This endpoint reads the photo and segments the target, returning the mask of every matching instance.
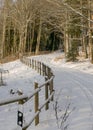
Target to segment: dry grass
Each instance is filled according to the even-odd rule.
[[[78,57],[77,56],[78,61],[84,61],[86,58],[85,53],[83,52],[81,53],[80,53]],[[62,55],[55,58],[54,61],[56,62],[65,58],[65,55],[62,54]]]
[[[18,56],[10,55],[12,56],[8,56],[0,60],[1,65],[3,63],[5,63],[17,60],[19,57]]]
[[[58,61],[64,58],[64,55],[62,55],[57,57],[53,60],[57,62]]]
[[[7,56],[2,59],[0,59],[0,63],[3,64],[1,63],[5,63],[17,60],[18,58],[19,60],[19,54],[14,54],[16,55],[11,55]],[[49,51],[41,51],[36,55],[40,55],[52,53]],[[35,54],[35,52],[27,52],[29,53],[24,53],[24,56],[34,56]]]

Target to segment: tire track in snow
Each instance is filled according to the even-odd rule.
[[[46,62],[48,66],[49,63],[49,67],[50,65],[55,73],[54,74],[59,70],[60,70],[60,74],[62,75],[59,76],[63,75],[61,74],[63,72],[68,76],[66,77],[65,75],[65,79],[66,78],[68,79],[67,84],[65,83],[62,84],[67,85],[66,88],[67,86],[66,90],[67,88],[69,92],[70,89],[73,89],[76,85],[76,89],[78,88],[79,88],[78,91],[78,93],[79,91],[81,95],[80,95],[82,99],[84,96],[84,102],[87,104],[84,104],[81,106],[80,107],[79,109],[83,110],[82,109],[82,108],[85,109],[85,110],[84,113],[83,112],[83,111],[80,112],[80,113],[76,113],[77,115],[76,118],[77,119],[78,117],[79,119],[80,117],[81,121],[81,125],[82,123],[85,125],[90,125],[92,124],[89,120],[89,122],[86,123],[87,118],[89,118],[90,120],[90,117],[92,121],[93,117],[93,116],[91,117],[89,115],[90,112],[93,112],[93,105],[92,101],[93,97],[93,93],[92,88],[88,88],[88,84],[89,86],[92,85],[93,85],[92,81],[90,82],[86,80],[86,78],[81,77],[78,75],[78,71],[76,70],[77,71],[73,71],[73,68],[72,70],[67,68],[57,68],[57,66],[53,65],[51,62],[52,56],[48,57],[50,56],[44,56],[40,57],[40,60],[44,62],[45,64]],[[79,118],[79,116],[78,114],[82,114],[86,113],[85,112],[87,112],[87,114],[88,114],[85,119],[84,115],[82,115],[82,119],[81,117],[81,115],[80,116]],[[86,110],[85,107],[87,107],[88,104],[88,109],[89,107],[88,111],[86,111]],[[79,71],[81,75],[83,72],[81,72]],[[60,82],[60,86],[62,86],[61,82]],[[74,91],[78,94],[77,91],[78,90]],[[71,86],[72,84],[72,88],[70,88]],[[80,103],[80,105],[82,104],[83,103]],[[83,126],[79,127],[81,128]],[[84,126],[85,128],[87,127],[85,126]],[[86,75],[88,75],[87,73]],[[57,80],[59,81],[61,80]],[[57,84],[59,84],[58,82]],[[63,87],[65,87],[64,85]],[[56,89],[58,89],[57,87]],[[75,95],[77,96],[79,96],[77,95]],[[84,107],[83,105],[85,105]],[[88,123],[90,122],[90,124]],[[63,81],[64,83],[64,80]],[[68,85],[69,84],[71,85]],[[80,126],[80,123],[79,124]]]
[[[91,101],[91,97],[93,100],[93,93],[91,89],[86,86],[86,82],[88,82],[89,85],[89,81],[85,80],[83,80],[85,79],[80,77],[80,76],[73,72],[70,71],[72,70],[69,71],[68,67],[67,69],[68,71],[65,72],[68,74],[70,74],[70,79],[72,75],[72,77],[71,81],[72,79],[74,83],[78,85],[83,92],[87,99],[89,103],[92,110],[93,112],[93,105]],[[45,55],[38,57],[40,56],[36,56],[35,58],[41,60],[39,61],[43,61],[45,63],[49,64],[52,68],[52,69],[56,71],[57,68],[57,70],[59,69],[55,66],[53,66],[53,63],[52,65],[50,61],[53,60],[51,59],[55,57],[51,54],[47,55]],[[64,69],[63,67],[62,69]]]
[[[91,101],[91,97],[93,100],[93,93],[91,89],[86,86],[86,82],[88,82],[89,85],[90,82],[86,80],[83,80],[85,79],[80,77],[80,76],[73,72],[70,71],[72,70],[69,71],[68,67],[67,69],[68,71],[65,72],[68,74],[70,74],[70,78],[72,75],[72,77],[71,81],[72,79],[74,83],[78,85],[83,92],[87,99],[89,103],[92,110],[93,112],[93,105]],[[39,61],[43,61],[45,63],[49,64],[52,68],[52,69],[56,71],[56,68],[58,71],[58,69],[55,65],[54,67],[52,63],[51,65],[51,60],[55,57],[51,54],[47,55],[44,55],[39,57],[37,56],[34,58],[41,60]],[[64,69],[63,67],[62,69]]]
[[[88,82],[86,81],[82,78],[76,74],[71,72],[67,72],[73,76],[73,80],[72,78],[73,82],[74,82],[79,85],[80,89],[82,90],[88,101],[92,110],[93,113],[93,105],[91,101],[91,97],[93,100],[93,92],[88,88],[87,87],[85,82]]]
[[[93,102],[92,104],[93,96],[93,92],[89,89],[88,85],[89,86],[93,84],[91,81],[89,85],[89,81],[87,85],[86,81],[87,82],[84,77],[80,78],[82,77],[78,77],[80,76],[76,74],[78,74],[78,71],[74,70],[75,71],[65,68],[61,69],[63,70],[60,69],[60,73],[63,73],[62,79],[63,77],[63,82],[65,82],[67,79],[67,84],[64,83],[64,89],[66,86],[66,89],[68,89],[68,93],[71,92],[70,90],[69,92],[70,88],[72,90],[72,98],[74,102],[71,103],[75,103],[73,105],[77,104],[76,105],[76,109],[77,108],[75,112],[75,113],[72,114],[74,118],[71,119],[73,120],[68,122],[70,122],[70,128],[68,128],[72,130],[75,129],[76,127],[76,130],[79,125],[80,129],[80,130],[83,129],[83,126],[85,130],[87,130],[87,127],[92,128],[93,124],[92,122],[93,120]],[[76,93],[76,98],[73,98],[73,96],[75,96]],[[81,74],[82,76],[82,72],[80,72]],[[87,76],[86,77],[89,75],[87,74],[86,74]],[[78,100],[79,102],[77,103]],[[69,86],[68,84],[69,82]],[[80,97],[78,97],[79,95]],[[77,99],[79,98],[79,100]],[[85,116],[86,114],[86,118]],[[65,78],[65,81],[64,80]],[[75,94],[74,93],[75,91]]]

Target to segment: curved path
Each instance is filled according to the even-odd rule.
[[[79,71],[79,70],[72,69],[65,67],[59,67],[53,64],[52,64],[51,60],[52,60],[54,55],[50,54],[49,55],[45,55],[40,57],[35,57],[49,65],[53,69],[55,76],[54,84],[55,88],[55,100],[53,106],[55,106],[55,103],[57,100],[58,104],[58,110],[59,116],[58,114],[59,121],[60,122],[55,121],[55,123],[59,124],[55,127],[58,127],[63,130],[62,127],[64,128],[67,127],[67,130],[92,130],[93,128],[93,75]],[[43,130],[50,130],[50,127],[55,130],[54,124],[55,117],[52,115],[56,113],[51,110],[48,114],[47,119],[42,121],[39,127],[35,128],[38,129],[38,130],[42,128],[42,126],[47,124],[46,128],[42,129]],[[64,122],[62,126],[61,127],[60,121],[61,121],[64,114],[69,104],[69,108],[68,111],[69,115],[65,122]]]
[[[56,90],[61,90],[62,88],[62,92],[66,97],[66,94],[69,98],[69,102],[71,103],[71,107],[74,108],[75,106],[75,110],[72,112],[67,121],[69,125],[68,128],[70,130],[91,130],[93,125],[93,80],[92,82],[93,75],[86,74],[82,72],[76,71],[78,70],[73,70],[65,68],[61,68],[59,72],[57,71],[55,71],[56,77],[56,83],[55,81]],[[60,98],[62,98],[62,96],[60,93]],[[60,88],[57,88],[58,87]]]
[[[55,97],[54,101],[47,112],[42,112],[40,115],[40,124],[36,127],[35,128],[34,123],[27,129],[30,130],[79,130],[93,130],[93,75],[91,74],[85,73],[79,70],[77,70],[70,68],[65,67],[65,65],[61,66],[54,63],[53,64],[53,59],[63,54],[59,53],[52,53],[54,54],[43,55],[34,57],[35,60],[35,58],[39,60],[40,60],[52,68],[53,72],[55,75],[54,83],[55,93]],[[8,68],[10,73],[8,74],[10,75],[6,77],[7,82],[8,80],[7,87],[2,87],[0,88],[0,92],[1,98],[5,97],[6,95],[13,96],[9,94],[9,91],[12,87],[16,92],[16,89],[20,89],[22,86],[23,91],[25,92],[32,91],[33,85],[32,80],[37,80],[41,82],[39,83],[43,82],[39,76],[33,71],[28,71],[32,68],[29,68],[19,62],[15,64],[14,62],[14,66],[12,63],[12,68],[11,70],[11,65],[9,69],[10,62],[9,65],[6,64],[6,70],[8,66]],[[18,107],[19,106],[15,104],[15,106],[8,106],[3,111],[3,107],[0,108],[0,118],[1,116],[0,123],[0,130],[5,130],[4,125],[7,126],[7,130],[14,130],[11,128],[15,128],[16,121],[16,117],[12,114],[16,113],[16,107]],[[31,104],[27,104],[27,108],[29,112],[27,116],[31,113],[32,106]],[[56,120],[55,111],[55,105],[57,108],[57,116],[58,120]],[[5,120],[9,121],[11,120],[14,119],[14,120],[10,125],[9,122],[5,123]],[[67,117],[63,124],[62,122],[63,117],[64,119],[64,114],[66,118]],[[10,112],[13,117],[9,116]],[[19,86],[20,88],[17,87]]]

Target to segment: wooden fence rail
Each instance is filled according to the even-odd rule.
[[[41,88],[45,86],[45,102],[39,109],[39,100],[38,91],[36,95],[35,93],[35,115],[33,119],[33,120],[32,120],[27,124],[29,124],[28,127],[26,126],[23,127],[23,130],[27,130],[24,128],[28,128],[29,126],[32,122],[34,120],[35,120],[35,124],[36,126],[39,122],[39,113],[40,113],[42,108],[45,106],[45,110],[48,110],[49,108],[49,102],[50,100],[53,101],[54,92],[53,83],[54,76],[52,71],[51,68],[43,63],[39,62],[41,61],[37,61],[34,59],[30,59],[26,57],[23,57],[19,60],[22,60],[20,61],[27,65],[33,69],[34,69],[41,75],[45,77],[45,82],[41,85],[39,87],[37,83],[35,83],[35,87],[36,89]]]
[[[19,96],[13,97],[6,99],[4,99],[0,100],[0,106],[12,103],[17,102],[20,104],[22,104],[22,105],[33,97],[35,97],[34,103],[35,105],[33,106],[35,106],[34,110],[35,108],[35,113],[32,119],[27,123],[22,125],[22,130],[27,130],[27,129],[35,119],[35,124],[36,126],[39,122],[39,113],[40,113],[42,108],[45,107],[45,110],[48,110],[49,108],[49,102],[52,101],[53,101],[54,93],[53,82],[54,76],[52,70],[51,72],[51,68],[50,68],[43,63],[40,62],[33,59],[30,59],[26,57],[21,57],[21,62],[25,64],[33,69],[34,69],[41,75],[45,77],[45,82],[41,85],[39,87],[38,83],[35,82],[34,87],[34,91],[30,94],[24,94]],[[40,106],[39,103],[39,93],[43,87],[44,89],[45,87],[45,99],[44,103]]]

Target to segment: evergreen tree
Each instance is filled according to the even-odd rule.
[[[71,48],[70,48],[68,53],[67,54],[66,59],[67,57],[67,61],[74,61],[72,62],[77,61],[78,51],[78,42],[74,40],[71,42]]]

